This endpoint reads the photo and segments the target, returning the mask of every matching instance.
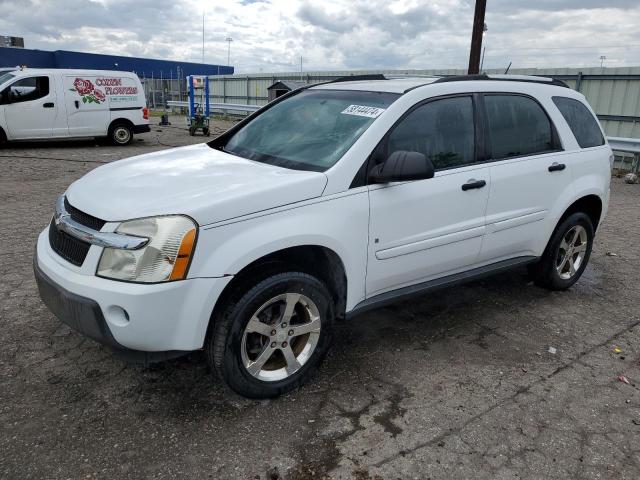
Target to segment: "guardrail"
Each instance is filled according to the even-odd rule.
[[[612,149],[612,150],[617,151],[633,153],[640,153],[640,139],[633,138],[613,137],[607,137],[608,142]]]
[[[257,105],[236,104],[226,103],[217,103],[209,102],[209,109],[212,110],[237,111],[246,112],[250,113],[258,110],[263,106]],[[167,104],[170,107],[179,107],[188,108],[189,106],[188,101],[168,101]]]

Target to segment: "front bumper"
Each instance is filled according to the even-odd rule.
[[[59,319],[84,335],[110,347],[120,356],[132,360],[151,361],[164,359],[197,349],[202,348],[211,314],[217,298],[232,277],[212,278],[195,278],[179,281],[154,284],[140,284],[123,282],[95,277],[95,264],[99,258],[101,248],[93,245],[82,268],[76,267],[59,257],[51,248],[48,241],[48,228],[39,236],[34,261],[34,271],[42,300]]]

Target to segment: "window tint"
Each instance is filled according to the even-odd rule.
[[[550,121],[540,105],[535,101],[527,97],[514,95],[484,95],[492,148],[492,158],[496,160],[509,157],[529,155],[548,151],[555,150],[553,130]]]
[[[398,124],[389,136],[387,146],[387,156],[396,151],[414,151],[422,153],[433,162],[435,169],[445,169],[475,162],[475,143],[473,105],[471,97],[457,97],[433,101],[417,108],[413,111]]]
[[[12,84],[8,87],[8,94],[10,103],[17,103],[35,100],[43,97],[49,94],[49,78],[45,76],[39,77],[32,77],[20,79]]]
[[[600,128],[596,120],[592,114],[583,103],[577,100],[565,97],[553,97],[554,102],[567,122],[578,143],[581,148],[585,148],[603,145],[604,139]]]

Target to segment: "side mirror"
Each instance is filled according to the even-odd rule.
[[[425,155],[419,152],[407,151],[395,151],[383,163],[378,165],[371,170],[370,177],[375,183],[385,183],[401,181],[419,180],[432,178],[434,175],[434,165]]]

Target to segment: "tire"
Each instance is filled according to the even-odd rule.
[[[325,356],[331,342],[334,313],[334,306],[330,293],[323,283],[313,276],[298,271],[272,274],[252,287],[242,289],[235,294],[236,301],[230,300],[213,319],[214,323],[212,332],[205,344],[207,360],[214,371],[235,392],[246,397],[259,399],[272,398],[299,387],[308,381]],[[289,324],[285,316],[287,311],[293,311]]]
[[[109,138],[112,144],[119,146],[123,146],[127,145],[131,143],[133,138],[133,133],[131,127],[125,123],[117,123],[110,128],[109,134]]]
[[[194,136],[195,134],[196,129],[194,127],[190,127],[189,130],[189,134],[190,136]]]
[[[206,136],[210,136],[210,131],[208,127],[204,127],[203,130],[203,134]]]
[[[5,133],[3,129],[1,127],[0,129],[0,148],[2,148],[6,146],[8,142],[7,143],[7,138]]]
[[[536,285],[552,290],[565,290],[572,286],[581,276],[588,263],[592,248],[594,236],[594,228],[590,218],[584,213],[578,212],[570,215],[557,226],[539,262],[529,267],[529,272]],[[572,246],[571,260],[566,256],[567,249]]]

